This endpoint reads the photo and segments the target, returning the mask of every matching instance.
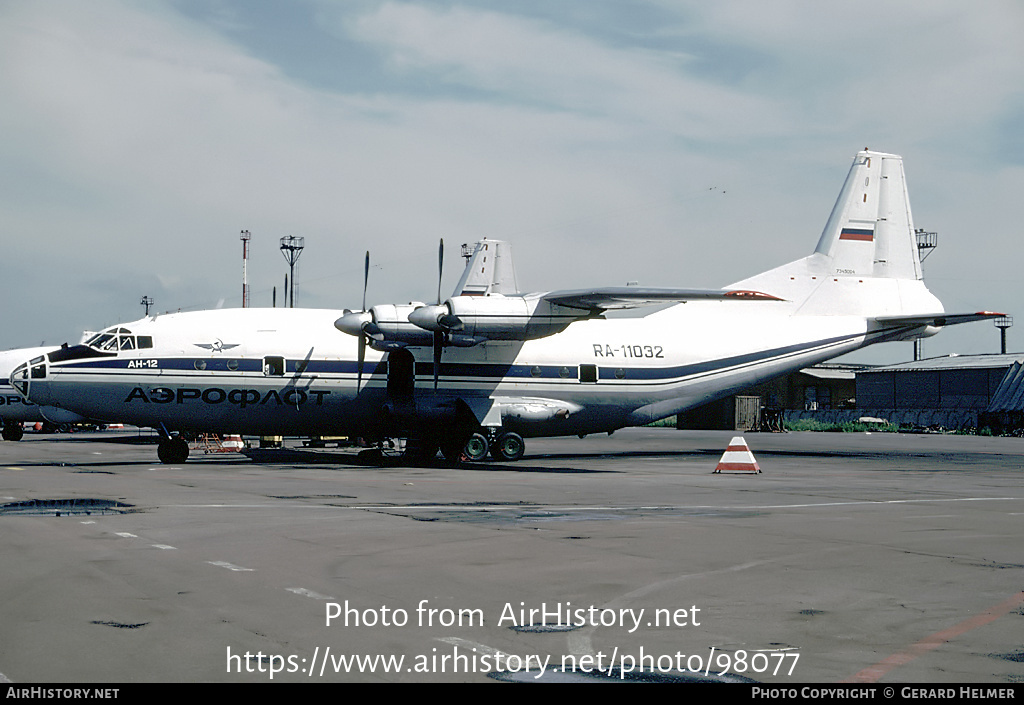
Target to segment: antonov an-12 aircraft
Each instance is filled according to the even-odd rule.
[[[168,463],[183,463],[189,451],[183,432],[238,433],[268,435],[351,435],[376,440],[408,438],[407,448],[420,456],[477,461],[490,453],[499,460],[517,460],[524,452],[524,437],[588,434],[650,423],[773,377],[873,344],[934,335],[943,325],[999,316],[989,312],[949,315],[924,285],[901,156],[865,150],[857,155],[813,254],[718,290],[615,288],[518,294],[508,244],[487,240],[478,243],[453,297],[439,303],[365,306],[359,311],[246,308],[159,315],[104,330],[78,346],[64,347],[16,369],[11,383],[35,404],[59,407],[86,417],[154,427],[160,432],[159,458]],[[666,303],[676,304],[637,318],[604,318],[605,311]]]

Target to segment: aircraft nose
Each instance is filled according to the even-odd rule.
[[[23,363],[14,369],[10,376],[10,382],[13,388],[20,394],[27,399],[28,397],[28,380],[29,378],[28,363]]]
[[[40,389],[40,383],[45,381],[47,377],[47,366],[45,356],[40,356],[20,365],[14,369],[10,376],[10,382],[13,388],[27,400],[38,403],[39,392],[46,388]],[[33,394],[35,398],[29,397]]]

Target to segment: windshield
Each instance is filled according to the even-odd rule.
[[[152,336],[136,336],[128,329],[121,327],[116,327],[98,333],[85,341],[85,345],[103,352],[116,352],[120,350],[129,350],[153,348]]]

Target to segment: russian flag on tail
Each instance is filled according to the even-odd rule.
[[[713,473],[733,472],[742,473],[760,473],[761,471],[752,453],[743,437],[733,437]]]

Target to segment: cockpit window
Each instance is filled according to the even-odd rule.
[[[109,350],[111,341],[114,340],[114,349],[116,349],[116,337],[109,334],[99,333],[88,340],[86,344],[89,346],[99,350]]]
[[[105,352],[116,352],[120,350],[129,350],[153,348],[152,336],[134,336],[128,328],[116,327],[96,334],[86,341],[85,345],[97,350]]]

